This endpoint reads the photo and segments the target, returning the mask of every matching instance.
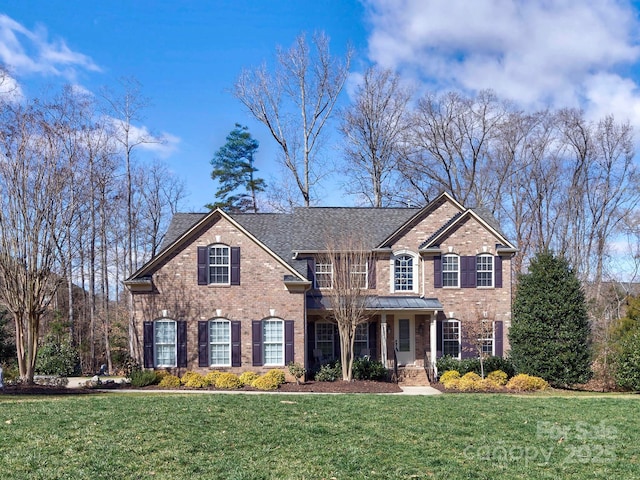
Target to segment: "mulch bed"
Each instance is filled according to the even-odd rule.
[[[338,381],[332,382],[322,382],[308,381],[300,384],[288,383],[284,384],[275,392],[308,393],[398,393],[402,391],[398,384],[387,382],[363,381],[355,380],[351,382]],[[132,389],[131,385],[109,384],[102,384],[98,389],[80,388],[72,388],[36,385],[5,385],[5,389],[0,389],[0,395],[71,395],[101,393],[97,390],[112,389]],[[161,390],[158,385],[142,387],[142,390]],[[260,391],[251,387],[243,387],[243,391]],[[195,390],[183,387],[174,390]]]

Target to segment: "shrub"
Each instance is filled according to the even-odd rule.
[[[166,376],[170,375],[170,372],[166,370],[155,370],[158,381],[159,382],[161,382]]]
[[[151,370],[134,370],[131,375],[131,385],[134,387],[142,387],[155,384],[158,382],[158,379],[155,371]]]
[[[215,383],[216,388],[225,389],[237,389],[242,387],[243,385],[238,376],[232,373],[222,373],[217,376]]]
[[[436,366],[439,372],[445,372],[449,370],[455,370],[459,372],[463,375],[469,372],[474,372],[479,375],[481,374],[480,358],[468,358],[459,360],[450,356],[443,356],[436,361]],[[494,356],[484,358],[483,363],[485,372],[489,372],[497,370],[501,370],[505,372],[509,378],[515,375],[515,369],[510,359]]]
[[[260,390],[276,390],[279,385],[276,378],[272,374],[272,376],[265,374],[258,377],[252,384],[252,386]]]
[[[533,376],[526,374],[518,374],[510,379],[507,383],[506,388],[510,390],[523,391],[529,391],[544,390],[548,388],[549,384],[543,379],[541,377]]]
[[[316,381],[325,381],[332,382],[337,380],[342,377],[342,369],[341,365],[339,361],[336,361],[325,364],[321,366],[319,371],[316,373],[315,378]]]
[[[492,371],[487,375],[486,380],[500,387],[506,385],[508,376],[504,371],[498,370],[494,370],[496,371]]]
[[[440,377],[439,382],[444,384],[451,380],[452,379],[458,379],[461,377],[460,373],[456,370],[448,370],[443,373]]]
[[[468,372],[461,377],[457,386],[460,391],[479,391],[481,388],[480,383],[481,379],[480,375],[479,375],[474,372]]]
[[[298,363],[294,362],[290,362],[287,366],[290,374],[296,379],[296,383],[299,384],[300,382],[300,378],[301,378],[305,375],[306,371],[304,367],[303,367]]]
[[[168,374],[163,376],[159,383],[159,386],[165,388],[177,388],[181,386],[181,381],[179,377],[174,375]]]
[[[204,386],[207,387],[211,386],[215,386],[217,378],[222,374],[222,372],[216,371],[211,371],[213,372],[208,372],[204,377]]]
[[[185,386],[191,388],[202,388],[206,386],[206,382],[204,376],[196,372],[188,371],[181,378],[181,383]]]
[[[352,372],[353,378],[357,380],[367,380],[382,381],[386,380],[388,374],[387,370],[381,362],[376,360],[372,360],[368,358],[358,358],[354,360]]]
[[[285,372],[279,369],[273,369],[268,371],[265,375],[266,376],[273,379],[276,383],[278,385],[284,384],[285,382]]]
[[[252,371],[247,371],[242,373],[239,377],[239,379],[243,385],[252,385],[252,384],[259,376],[258,374]]]
[[[618,351],[615,356],[615,376],[617,384],[624,389],[635,390],[640,390],[640,328],[636,327],[625,333],[620,342],[619,341]]]
[[[36,374],[47,375],[71,376],[80,374],[80,359],[77,350],[66,341],[59,342],[50,338],[45,344],[38,349],[35,371]]]

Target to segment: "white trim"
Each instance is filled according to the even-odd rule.
[[[225,318],[220,317],[218,318],[214,318],[209,320],[207,325],[208,333],[208,343],[209,365],[211,367],[231,367],[232,363],[232,341],[231,322]],[[228,363],[221,363],[217,364],[212,362],[212,349],[213,343],[211,339],[211,325],[213,322],[220,323],[225,322],[228,328],[229,340],[227,344],[229,348],[229,359]],[[225,345],[224,343],[220,342],[216,342],[215,345]]]
[[[279,318],[275,318],[271,317],[263,320],[262,323],[262,343],[263,365],[266,366],[284,366],[285,362],[285,333],[284,320]],[[281,345],[281,349],[282,363],[267,363],[266,347],[267,343],[265,340],[265,327],[268,322],[280,322],[282,340]],[[280,342],[267,342],[271,345],[276,345]]]
[[[442,321],[442,336],[441,340],[442,356],[446,355],[444,346],[445,338],[445,324],[452,323],[450,324],[457,323],[458,327],[458,355],[454,358],[461,359],[461,350],[462,326],[460,321],[456,319],[448,319]],[[447,341],[452,341],[451,339]]]
[[[177,321],[167,318],[161,318],[163,319],[158,319],[153,322],[153,358],[154,368],[171,368],[177,366]],[[174,339],[173,343],[174,349],[173,355],[174,359],[174,364],[162,364],[158,363],[158,353],[156,347],[158,343],[156,340],[157,337],[156,328],[159,323],[173,324],[174,334]]]
[[[231,286],[231,246],[221,243],[213,243],[207,246],[207,284],[215,286]],[[211,264],[211,249],[226,249],[227,255],[227,264]],[[212,282],[211,275],[211,270],[212,266],[215,268],[220,268],[226,266],[227,272],[226,276],[227,280],[226,282]]]
[[[461,267],[461,256],[456,253],[447,253],[442,255],[442,259],[441,272],[442,277],[441,280],[442,288],[461,288],[461,281],[460,277]],[[454,271],[449,271],[445,272],[445,258],[452,257],[457,258],[457,282],[455,286],[451,285],[445,285],[444,276],[445,273],[451,273]]]
[[[390,293],[401,293],[405,292],[414,293],[419,293],[419,265],[420,255],[409,250],[403,249],[404,250],[393,251],[390,260]],[[395,275],[396,271],[396,260],[403,256],[408,256],[412,258],[412,288],[409,290],[396,289]]]
[[[481,253],[476,255],[475,264],[476,288],[484,289],[493,288],[495,287],[495,256],[490,253]],[[480,271],[478,269],[478,258],[489,258],[491,259],[490,263],[491,267],[491,285],[478,285],[478,273],[488,273],[488,270],[484,270]]]

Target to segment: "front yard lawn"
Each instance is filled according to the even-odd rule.
[[[4,479],[52,479],[69,478],[116,479],[289,479],[421,479],[425,478],[478,479],[638,478],[640,470],[640,426],[640,398],[635,396],[589,397],[518,396],[482,394],[448,395],[425,397],[375,395],[314,395],[136,394],[114,393],[100,395],[13,397],[0,395],[0,476]]]

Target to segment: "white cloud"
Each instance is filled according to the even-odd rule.
[[[100,69],[89,56],[71,50],[62,39],[49,40],[47,30],[43,27],[38,27],[34,30],[30,30],[6,15],[0,13],[0,61],[10,69],[15,75],[34,74],[61,76],[69,80],[75,80],[78,70],[99,71]]]
[[[559,0],[475,0],[367,0],[368,17],[372,29],[369,41],[369,57],[375,62],[413,76],[436,88],[474,91],[490,88],[502,96],[529,108],[573,106],[580,106],[595,114],[614,113],[619,120],[629,118],[635,125],[640,126],[640,92],[635,79],[623,76],[624,69],[636,68],[640,53],[636,33],[640,28],[637,11],[625,0]]]
[[[175,135],[165,132],[159,134],[151,132],[146,126],[138,126],[130,124],[129,127],[128,138],[131,145],[137,145],[137,148],[154,154],[161,158],[167,158],[177,151],[181,139]],[[124,137],[123,122],[113,117],[108,117],[108,120],[116,131],[121,131],[121,137]]]

